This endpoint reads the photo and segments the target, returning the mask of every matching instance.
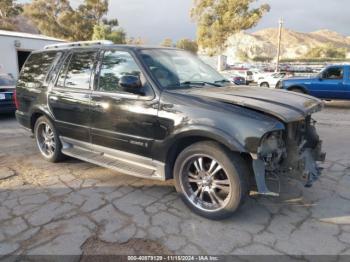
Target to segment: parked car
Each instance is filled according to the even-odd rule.
[[[246,79],[244,77],[240,76],[232,76],[232,82],[236,85],[245,85],[246,83]]]
[[[17,110],[16,109],[14,98],[15,84],[15,79],[9,74],[0,74],[0,113],[13,113]]]
[[[256,88],[234,86],[215,70],[201,61],[198,57],[185,51],[171,48],[152,48],[94,43],[87,44],[73,43],[47,47],[43,50],[32,53],[24,66],[17,84],[18,109],[16,115],[19,123],[33,132],[40,153],[47,161],[56,162],[62,160],[64,155],[73,157],[127,174],[143,178],[162,180],[174,179],[177,190],[186,204],[196,213],[211,219],[221,219],[232,215],[239,207],[250,190],[257,190],[259,194],[275,196],[279,193],[268,190],[265,176],[271,173],[282,176],[288,174],[310,186],[321,175],[315,161],[324,159],[319,138],[310,115],[322,109],[322,102],[310,96],[266,89],[257,91]],[[187,61],[188,70],[192,75],[182,74],[182,61]]]
[[[231,82],[236,85],[246,85],[246,81],[244,77],[237,75],[235,75],[231,73],[225,72],[220,73],[227,79]]]
[[[317,97],[321,99],[332,100],[345,100],[350,99],[350,65],[335,65],[327,67],[314,77],[304,78],[292,78],[283,80],[279,86],[279,88],[285,89],[291,91],[307,94]]]
[[[285,73],[275,73],[273,74],[264,76],[264,77],[259,78],[258,82],[258,86],[268,88],[276,88],[279,83],[286,75]]]
[[[273,74],[273,72],[266,72],[260,69],[254,68],[255,69],[250,69],[251,73],[252,71],[253,77],[253,82],[257,83],[260,80],[258,79],[264,78],[268,76]]]
[[[250,70],[235,70],[231,72],[233,73],[233,75],[239,76],[244,78],[245,80],[245,85],[248,85],[252,83],[253,81],[254,83],[253,74]]]

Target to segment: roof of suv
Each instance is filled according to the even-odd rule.
[[[52,48],[39,50],[35,52],[41,52],[59,50],[69,50],[80,49],[84,49],[103,48],[101,49],[108,48],[120,48],[125,49],[134,50],[155,49],[174,50],[183,50],[181,49],[170,47],[151,46],[143,45],[129,45],[115,44],[111,44],[109,45],[96,45],[76,46],[59,46]]]

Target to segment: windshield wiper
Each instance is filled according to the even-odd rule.
[[[180,84],[181,86],[186,85],[203,85],[201,86],[208,85],[217,87],[221,87],[222,86],[215,82],[214,83],[205,81],[186,81],[184,82],[183,82]]]

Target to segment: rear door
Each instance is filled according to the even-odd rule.
[[[68,54],[60,69],[56,82],[48,97],[50,108],[56,120],[56,124],[59,131],[60,135],[70,138],[86,142],[90,142],[90,113],[89,109],[91,97],[91,86],[93,75],[92,73],[94,69],[98,52],[96,49],[90,49],[88,50],[78,50]]]

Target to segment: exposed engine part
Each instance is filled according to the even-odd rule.
[[[317,161],[325,161],[325,154],[321,150],[322,144],[316,131],[315,124],[316,122],[308,116],[304,121],[288,124],[285,134],[281,131],[269,133],[262,139],[261,144],[258,150],[258,154],[253,159],[253,168],[258,189],[259,194],[274,196],[278,195],[278,193],[270,191],[266,185],[267,175],[277,175],[279,177],[286,174],[293,178],[304,181],[306,187],[311,187],[314,181],[318,179],[321,173],[321,169],[317,166]]]
[[[283,140],[283,133],[281,132],[273,132],[268,134],[264,137],[258,150],[258,154],[260,157],[264,162],[266,167],[266,171],[271,172],[272,172],[278,169],[280,165],[282,160],[286,157],[286,149],[285,144]]]

